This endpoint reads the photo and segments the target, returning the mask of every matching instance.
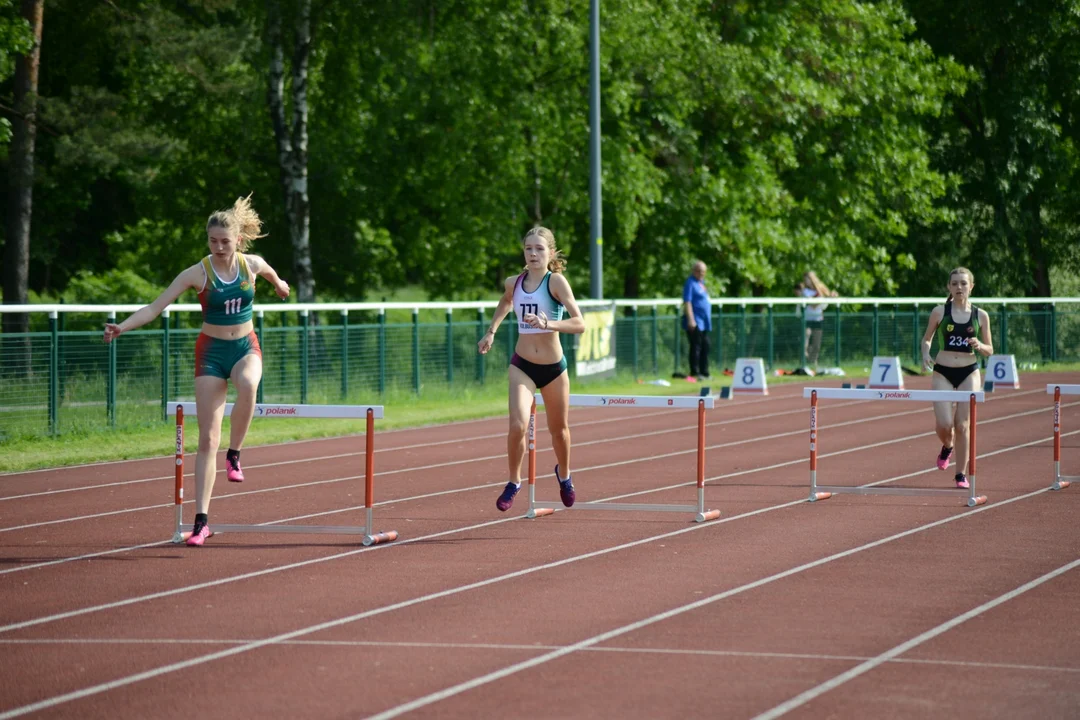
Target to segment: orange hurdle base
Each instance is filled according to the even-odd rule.
[[[386,531],[370,535],[366,535],[363,540],[363,545],[366,546],[388,542],[392,542],[398,538],[398,533],[395,531]]]

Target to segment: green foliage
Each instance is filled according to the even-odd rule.
[[[1077,152],[1080,85],[1080,17],[1072,0],[958,0],[907,0],[907,5],[918,22],[919,33],[939,55],[949,55],[969,68],[975,80],[931,129],[936,137],[934,163],[955,177],[945,204],[946,221],[920,228],[913,235],[913,251],[924,257],[924,266],[934,267],[934,279],[941,282],[950,265],[965,264],[973,269],[988,294],[1055,295],[1049,270],[1056,267],[1080,271],[1080,159]],[[919,287],[918,278],[910,278],[908,285]]]
[[[200,3],[199,7],[141,0],[101,3],[84,0],[61,0],[50,5],[46,20],[49,41],[43,44],[41,88],[43,133],[39,131],[32,246],[31,285],[46,292],[63,287],[82,270],[99,275],[116,267],[138,265],[158,283],[166,283],[204,249],[204,220],[213,210],[230,205],[238,195],[256,191],[256,202],[283,241],[259,248],[268,254],[288,245],[286,232],[277,232],[271,200],[277,196],[274,180],[259,169],[260,152],[266,169],[274,167],[268,136],[253,132],[264,115],[259,73],[249,61],[257,32],[250,22],[238,18],[235,2]],[[125,249],[116,239],[140,227],[161,227],[167,231],[153,242],[154,257],[130,244],[135,258],[124,261]]]
[[[65,302],[87,304],[148,304],[164,290],[164,286],[155,285],[134,269],[123,269],[117,268],[101,274],[95,274],[89,271],[80,271],[72,279],[62,295]]]
[[[25,19],[20,16],[18,6],[14,0],[0,0],[0,83],[13,75],[16,57],[24,54],[32,47],[33,41],[32,31]],[[0,147],[6,147],[11,138],[11,124],[8,118],[0,116]]]
[[[1080,51],[1078,19],[1067,0],[880,1],[603,0],[601,45],[605,296],[677,295],[694,258],[708,262],[713,293],[739,296],[786,295],[804,271],[811,268],[842,294],[938,293],[947,267],[966,263],[993,294],[1033,291],[1032,278],[1055,266],[1080,270],[1076,126]],[[588,4],[557,0],[366,1],[362,3],[315,3],[309,90],[311,246],[317,290],[325,298],[360,299],[376,289],[419,287],[430,298],[486,298],[521,265],[520,238],[536,222],[552,228],[569,260],[568,277],[583,297],[589,275]],[[122,279],[130,272],[159,288],[204,252],[204,218],[250,191],[270,235],[255,246],[288,280],[292,254],[267,103],[268,50],[263,44],[266,4],[249,0],[57,0],[49,5],[43,65],[30,286],[43,293],[144,291]],[[13,0],[0,0],[0,78],[18,42]]]
[[[696,24],[705,26],[688,50],[695,58],[673,63],[676,67],[704,66],[688,96],[705,99],[696,109],[696,133],[683,133],[693,144],[677,146],[671,198],[655,230],[673,250],[681,244],[689,248],[678,267],[664,268],[668,289],[685,276],[692,256],[699,256],[727,275],[733,294],[786,294],[805,269],[816,269],[826,282],[848,294],[892,291],[892,266],[910,261],[903,252],[908,223],[936,216],[935,199],[944,193],[944,177],[929,168],[928,139],[921,122],[940,111],[946,95],[962,87],[962,73],[953,63],[935,59],[926,44],[908,42],[911,25],[898,6],[889,2],[870,5],[825,1],[806,4],[778,3],[765,10],[731,4],[711,14],[703,8]]]
[[[200,240],[206,235],[201,223],[187,227],[176,226],[165,220],[155,220],[144,218],[120,231],[112,232],[106,235],[105,241],[116,270],[136,274],[163,288],[169,285],[179,270],[198,262],[207,250],[203,243],[196,244],[196,239]]]

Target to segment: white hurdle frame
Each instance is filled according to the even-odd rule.
[[[1061,395],[1080,395],[1080,385],[1054,384],[1047,384],[1047,393],[1054,395],[1053,430],[1054,474],[1054,482],[1051,486],[1050,490],[1062,490],[1070,486],[1074,482],[1080,481],[1080,476],[1062,476],[1061,471]]]
[[[927,390],[823,388],[809,387],[804,389],[804,397],[810,399],[810,491],[808,501],[813,502],[827,499],[837,494],[884,495],[927,495],[966,496],[967,507],[985,504],[988,497],[976,495],[976,404],[985,400],[984,391],[947,391]],[[969,425],[969,489],[902,488],[896,487],[862,487],[823,485],[817,484],[817,453],[818,425],[817,408],[819,399],[872,400],[942,402],[969,402]]]
[[[697,409],[698,423],[696,483],[697,487],[697,505],[674,505],[601,502],[593,501],[581,503],[572,509],[626,511],[651,511],[693,513],[695,522],[703,522],[719,518],[720,510],[706,510],[704,502],[705,432],[705,410],[715,408],[715,397],[663,396],[621,396],[570,394],[568,405],[582,407],[629,407]],[[536,462],[536,450],[535,433],[537,403],[543,404],[542,394],[537,393],[532,404],[528,428],[528,469],[529,503],[528,518],[535,518],[553,514],[555,510],[554,503],[545,503],[538,505],[535,496]]]
[[[365,487],[366,526],[310,526],[275,524],[244,525],[234,524],[212,524],[212,532],[244,532],[310,534],[363,535],[362,544],[366,546],[397,540],[398,531],[373,532],[374,420],[383,418],[383,406],[261,404],[255,404],[254,417],[329,418],[354,419],[366,418]],[[168,402],[167,413],[176,416],[175,475],[174,509],[175,527],[172,543],[180,543],[187,539],[191,531],[183,531],[182,508],[184,489],[184,416],[186,412],[196,412],[195,402]],[[226,403],[223,416],[230,416],[234,407],[234,403]]]

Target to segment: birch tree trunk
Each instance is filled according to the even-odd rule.
[[[28,295],[29,252],[33,191],[38,80],[42,34],[44,0],[22,0],[21,14],[30,24],[33,35],[33,45],[26,55],[17,57],[14,80],[14,115],[10,167],[10,190],[2,278],[3,296],[5,304],[26,304]],[[3,332],[28,332],[28,315],[24,313],[11,314],[5,313],[3,317]]]
[[[297,0],[295,22],[291,24],[295,32],[290,72],[291,120],[287,120],[285,51],[283,33],[283,0],[268,0],[267,31],[270,53],[268,101],[278,152],[278,159],[293,252],[293,277],[289,278],[301,302],[313,302],[315,289],[310,250],[310,204],[308,192],[308,113],[307,90],[309,60],[311,51],[311,0]]]

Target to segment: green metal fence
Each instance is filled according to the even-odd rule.
[[[504,322],[492,351],[480,356],[475,347],[487,326],[494,303],[350,304],[257,306],[256,325],[265,360],[260,402],[367,403],[393,389],[422,394],[428,389],[505,382],[505,370],[517,339],[514,321]],[[106,427],[136,427],[165,421],[165,401],[194,398],[194,348],[201,321],[198,305],[174,305],[155,324],[125,334],[107,346],[102,341],[103,321],[132,312],[139,306],[59,306],[0,306],[0,312],[30,311],[31,332],[0,335],[0,443],[21,436],[57,435]],[[891,300],[861,298],[827,300],[819,366],[846,366],[868,363],[874,355],[896,355],[915,368],[920,364],[920,343],[931,309],[941,301],[930,298]],[[737,357],[762,357],[769,368],[805,366],[805,316],[800,299],[715,300],[713,311],[711,365],[718,370],[733,367]],[[1019,363],[1080,362],[1080,298],[975,300],[990,313],[996,353],[1015,355]],[[662,378],[687,368],[687,347],[676,298],[657,300],[618,300],[615,349],[619,372],[639,378]],[[574,337],[563,335],[563,346],[572,361]],[[582,305],[612,305],[587,300]]]

